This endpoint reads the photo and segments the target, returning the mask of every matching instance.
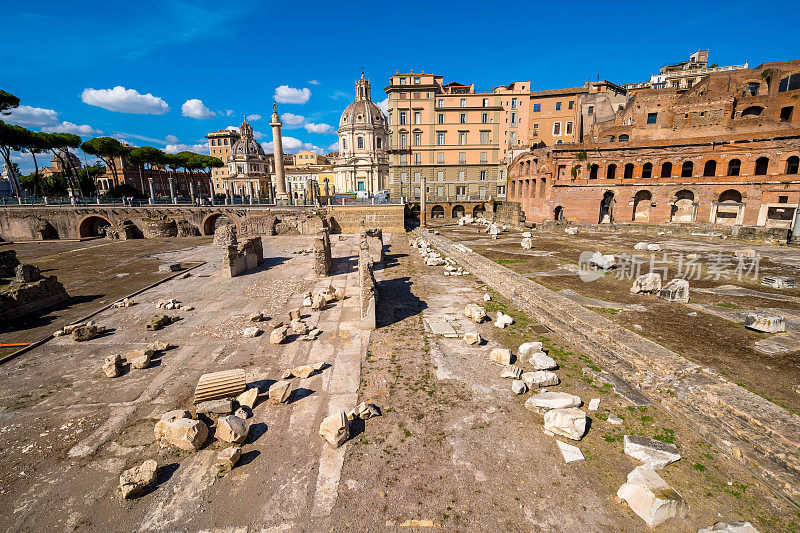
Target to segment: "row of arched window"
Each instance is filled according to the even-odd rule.
[[[652,162],[643,163],[640,178],[645,179],[656,177],[664,178],[677,177],[693,177],[695,170],[693,161],[684,161],[679,169],[677,176],[674,175],[676,171],[672,162],[663,162],[657,176]],[[758,157],[755,162],[753,172],[754,176],[766,175],[769,167],[769,157]],[[800,167],[800,156],[791,156],[786,160],[784,174],[791,175],[797,174]],[[725,176],[740,176],[742,168],[742,163],[740,159],[733,159],[728,162]],[[712,159],[704,163],[702,177],[713,177],[717,175],[717,161]],[[633,163],[626,163],[622,169],[622,179],[633,179],[635,166]],[[606,166],[605,179],[616,179],[618,175],[618,165],[613,163]],[[592,163],[589,167],[589,179],[599,179],[600,166]]]

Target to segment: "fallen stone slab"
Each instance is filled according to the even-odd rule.
[[[497,317],[493,325],[498,328],[503,329],[515,322],[511,316],[498,311],[497,313]]]
[[[777,289],[796,288],[796,278],[792,277],[784,276],[770,275],[768,276],[764,275],[761,281],[762,285],[771,287]]]
[[[681,456],[676,445],[637,435],[624,435],[624,453],[636,459],[641,461],[646,465],[656,470],[661,469],[665,466],[681,459]]]
[[[252,387],[236,397],[236,401],[239,406],[247,407],[252,410],[256,404],[257,400],[260,390],[256,387]]]
[[[130,363],[132,368],[137,369],[147,369],[151,364],[151,359],[154,354],[153,350],[146,348],[142,349],[137,349],[126,354],[126,360]]]
[[[244,369],[233,369],[231,370],[220,371],[201,375],[195,390],[194,399],[195,404],[208,400],[236,397],[246,390],[246,379]]]
[[[489,359],[493,362],[504,366],[512,364],[513,356],[511,350],[504,348],[493,348],[489,354]]]
[[[544,415],[544,431],[549,434],[562,436],[577,441],[581,439],[586,431],[587,418],[584,412],[576,408],[557,408],[547,411]]]
[[[301,320],[293,320],[290,325],[290,327],[293,333],[299,335],[305,335],[309,333],[309,328],[307,324]]]
[[[688,513],[688,503],[650,467],[643,465],[635,468],[627,477],[627,482],[620,487],[617,492],[617,497],[627,502],[632,511],[645,521],[651,528],[662,524],[673,517],[685,517]]]
[[[115,354],[106,357],[102,366],[103,371],[107,377],[112,378],[118,377],[122,373],[123,367],[123,362],[122,358],[119,354]]]
[[[565,392],[547,391],[543,391],[531,397],[524,403],[527,409],[535,411],[577,407],[581,406],[581,401],[580,397]]]
[[[508,378],[518,380],[522,376],[523,372],[521,367],[512,364],[505,367],[500,377],[503,378]]]
[[[286,380],[295,377],[306,379],[313,375],[317,371],[313,365],[303,365],[295,368],[285,370],[282,375],[282,379]]]
[[[130,307],[136,304],[136,302],[126,297],[122,300],[116,302],[112,304],[111,308],[125,308]]]
[[[166,342],[162,341],[155,341],[151,343],[145,347],[155,352],[163,352],[173,347],[172,345]]]
[[[663,299],[669,302],[685,303],[689,303],[689,283],[687,280],[675,278],[668,283],[659,291],[659,298]]]
[[[744,258],[755,258],[758,254],[755,249],[740,249],[734,251],[734,256]]]
[[[630,293],[635,294],[658,294],[661,290],[661,274],[654,272],[643,274],[637,277],[630,290]]]
[[[303,306],[306,307],[311,307],[313,303],[313,296],[311,292],[307,291],[303,296]]]
[[[349,439],[350,435],[349,426],[349,421],[344,411],[339,411],[324,418],[320,426],[319,434],[325,438],[332,447],[337,448]]]
[[[478,345],[482,344],[483,340],[480,334],[476,332],[466,332],[463,337],[466,344],[471,345]]]
[[[596,411],[599,407],[600,403],[600,399],[598,398],[594,398],[589,401],[588,408],[591,411]]]
[[[288,313],[288,319],[291,323],[292,320],[299,320],[301,317],[301,310],[298,306],[294,308],[290,309]]]
[[[235,415],[229,415],[218,419],[215,434],[216,438],[225,442],[235,444],[241,444],[246,440],[249,432],[249,425],[245,420]]]
[[[624,421],[623,420],[623,419],[616,415],[612,414],[613,415],[609,415],[607,420],[610,424],[615,425],[622,425]]]
[[[576,235],[580,232],[579,231],[577,227],[569,227],[564,229],[565,233],[569,235]]]
[[[220,451],[216,458],[216,467],[221,470],[226,470],[228,471],[234,468],[234,467],[241,457],[242,451],[241,447],[237,446],[231,446]]]
[[[749,329],[767,333],[777,333],[786,331],[785,317],[778,315],[767,315],[763,314],[749,313],[745,319],[744,326]]]
[[[270,337],[269,342],[272,344],[280,344],[286,341],[287,338],[288,328],[287,326],[281,326],[276,328],[270,333]]]
[[[180,317],[175,315],[170,315],[158,314],[153,316],[146,326],[146,330],[153,331],[159,330],[168,325],[181,319]]]
[[[698,530],[698,533],[711,533],[715,532],[732,533],[759,533],[758,531],[750,522],[740,521],[730,523],[721,521],[707,528],[702,528]]]
[[[165,431],[163,440],[167,443],[180,449],[188,451],[195,451],[202,447],[208,437],[208,427],[203,421],[184,418],[179,418],[167,426]]]
[[[519,395],[526,393],[528,391],[528,387],[524,381],[519,379],[512,380],[511,388],[513,393]]]
[[[191,419],[191,414],[185,410],[171,410],[162,415],[155,425],[154,432],[156,441],[163,445],[167,427],[177,420],[182,418]]]
[[[155,460],[150,459],[145,461],[139,466],[126,470],[121,474],[119,487],[122,498],[127,499],[135,497],[143,492],[157,481],[157,475],[158,465]]]
[[[269,401],[273,403],[285,403],[288,399],[291,393],[291,381],[281,380],[275,382],[270,386],[268,391],[269,397]]]
[[[84,342],[95,338],[102,333],[105,332],[105,327],[94,324],[90,324],[86,325],[80,326],[72,330],[71,334],[74,341],[79,342]]]
[[[484,308],[476,304],[468,304],[465,308],[464,312],[467,317],[471,318],[474,322],[479,324],[488,318],[488,316]]]
[[[536,371],[534,372],[528,372],[521,374],[521,378],[530,389],[535,389],[558,385],[560,381],[559,377],[554,372],[546,371]]]
[[[347,413],[348,420],[353,420],[357,418],[365,420],[381,415],[380,409],[373,404],[364,402],[362,402],[353,409]]]
[[[489,293],[485,293],[483,297],[483,300],[486,302],[491,301],[491,296]]]
[[[256,337],[262,333],[263,331],[257,327],[253,326],[252,327],[248,327],[243,329],[242,332],[242,336],[246,338],[252,338]]]
[[[554,370],[558,368],[558,364],[555,360],[548,356],[543,352],[534,352],[529,356],[528,362],[537,370]]]
[[[616,263],[615,256],[610,254],[603,254],[599,252],[595,252],[589,257],[587,262],[590,267],[600,270],[606,271],[616,267]]]
[[[232,413],[234,409],[233,401],[226,399],[220,399],[216,400],[211,400],[202,402],[196,405],[195,410],[197,414],[214,415],[226,415]]]
[[[646,406],[650,404],[649,398],[633,387],[628,381],[613,373],[606,371],[597,372],[588,368],[584,368],[582,372],[604,383],[608,383],[614,387],[614,392],[632,404],[637,407]]]
[[[533,243],[531,238],[527,237],[521,240],[521,247],[524,249],[529,250],[533,248]]]
[[[528,362],[533,353],[542,352],[543,348],[541,342],[536,341],[534,342],[528,342],[521,344],[518,348],[518,358],[523,362]]]
[[[565,463],[569,463],[584,460],[585,458],[581,450],[577,447],[557,440],[556,442],[559,449],[564,459]]]

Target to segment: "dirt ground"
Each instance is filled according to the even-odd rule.
[[[660,473],[690,503],[688,518],[670,521],[653,531],[695,532],[718,521],[750,520],[761,532],[800,531],[800,515],[735,464],[654,406],[634,407],[586,372],[596,366],[471,277],[444,277],[441,268],[426,268],[405,235],[386,235],[387,260],[375,270],[381,285],[377,331],[359,328],[357,238],[333,236],[334,273],[330,278],[314,279],[310,256],[293,253],[310,246],[310,237],[264,237],[265,263],[255,271],[233,279],[221,277],[221,249],[192,239],[177,239],[142,249],[148,241],[132,241],[116,250],[118,256],[149,254],[150,261],[207,261],[187,278],[177,277],[141,294],[132,308],[104,310],[96,319],[113,329],[110,334],[80,345],[62,336],[0,367],[0,529],[8,531],[426,531],[436,527],[450,531],[647,531],[643,521],[613,496],[638,462],[622,453],[622,435],[633,433],[676,443],[683,458]],[[294,383],[289,403],[279,406],[262,400],[256,405],[239,465],[227,474],[214,468],[216,453],[226,445],[214,438],[197,453],[158,447],[152,427],[163,411],[192,407],[193,388],[202,372],[244,367],[248,382],[264,391],[286,368],[318,361],[330,364],[324,371]],[[565,464],[553,437],[543,433],[542,416],[523,408],[530,393],[516,397],[487,355],[492,346],[510,347],[540,339],[560,365],[558,390],[579,395],[591,422],[587,435],[577,443],[587,460]],[[266,331],[255,339],[240,336],[250,314],[262,309],[272,317],[283,318],[287,309],[301,304],[302,292],[330,285],[345,290],[346,299],[320,311],[303,310],[306,322],[324,331],[318,341],[270,345]],[[351,408],[360,401],[373,402],[383,415],[352,425],[352,439],[336,450],[317,435],[320,422],[328,413]],[[129,351],[157,339],[176,344],[146,370],[130,370],[112,381],[99,370],[105,355]],[[139,498],[121,501],[117,489],[120,472],[152,457],[159,461],[158,484]],[[155,311],[155,301],[173,296],[196,308],[162,331],[145,333],[143,325]],[[504,330],[468,321],[462,313],[467,302],[482,302],[485,292],[492,294],[486,311],[511,313],[516,323]],[[64,280],[85,278],[89,295],[100,279],[78,261],[61,265]],[[465,331],[479,331],[487,343],[468,347],[461,338]],[[620,293],[595,293],[596,297],[622,302]],[[586,410],[591,398],[600,398],[599,411]],[[606,282],[573,282],[573,290]],[[607,422],[612,413],[624,419],[620,426]],[[147,262],[143,276],[153,270]]]
[[[5,244],[0,250],[14,249],[21,263],[29,263],[39,268],[45,276],[55,275],[64,286],[71,300],[45,314],[0,324],[0,344],[34,342],[100,308],[165,278],[172,274],[158,271],[159,265],[170,260],[172,254],[210,243],[210,237],[173,239],[151,239],[131,241],[113,241],[102,239],[79,241],[51,241]],[[0,347],[0,357],[16,349]]]
[[[796,413],[800,413],[800,336],[791,338],[797,349],[778,353],[766,353],[755,348],[754,342],[766,340],[771,335],[743,328],[743,320],[745,312],[762,310],[770,314],[784,313],[790,333],[797,334],[800,323],[800,288],[779,290],[758,284],[764,275],[773,274],[800,278],[800,248],[698,236],[681,238],[669,235],[647,235],[626,227],[613,232],[583,228],[577,236],[566,235],[562,230],[533,230],[533,250],[523,250],[520,245],[522,232],[512,230],[493,240],[473,226],[462,227],[451,224],[438,227],[443,235],[463,243],[478,252],[556,291],[567,289],[584,296],[613,303],[644,306],[645,310],[638,310],[588,306],[633,331],[649,338],[701,365],[712,368],[738,384]],[[654,257],[656,268],[664,269],[663,280],[679,277],[679,261],[692,253],[699,254],[692,262],[698,266],[702,275],[700,279],[690,279],[690,304],[671,304],[652,296],[631,294],[629,290],[635,277],[627,270],[614,270],[593,282],[583,283],[576,272],[580,253],[587,250],[611,254],[638,255],[647,261],[639,273],[648,273],[650,257]],[[742,249],[755,249],[759,255],[758,271],[744,272],[740,280],[735,268],[738,260],[733,253]],[[736,295],[702,292],[696,289],[714,289],[728,286],[741,287],[761,294]],[[634,244],[642,242],[661,244],[662,250],[654,253],[633,249]],[[714,264],[725,264],[725,274],[713,272]],[[746,266],[752,267],[753,259],[744,259]]]

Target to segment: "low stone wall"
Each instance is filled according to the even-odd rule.
[[[383,246],[383,231],[379,228],[371,228],[364,231],[364,236],[370,257],[373,263],[382,263],[384,259]]]
[[[178,234],[177,221],[169,219],[145,219],[141,222],[143,226],[142,231],[145,238],[176,237]]]
[[[248,237],[237,245],[228,245],[225,257],[223,261],[223,273],[229,277],[235,277],[243,273],[254,269],[263,262],[263,249],[261,237]]]
[[[376,320],[376,310],[378,295],[378,287],[377,282],[374,276],[374,266],[370,254],[369,246],[366,235],[362,232],[359,248],[359,259],[358,263],[360,286],[360,309],[361,327],[365,329],[372,330],[376,329],[377,325]]]
[[[238,244],[236,229],[234,225],[230,224],[226,224],[216,228],[214,232],[214,237],[213,241],[214,245],[222,246],[226,247],[230,246],[234,246]]]
[[[800,495],[800,417],[659,345],[564,297],[476,253],[459,249],[449,240],[417,229],[416,233],[476,275],[522,310],[603,366],[646,392],[658,393],[662,406],[708,440],[754,471],[766,481],[796,500]]]
[[[15,319],[51,308],[68,300],[70,297],[61,283],[57,281],[56,276],[49,276],[27,283],[10,287],[0,292],[0,320],[5,321]]]
[[[314,263],[313,267],[316,277],[326,277],[330,275],[332,265],[331,244],[327,229],[320,229],[318,236],[314,241],[313,245]]]
[[[357,234],[366,228],[376,227],[387,233],[405,233],[405,207],[401,205],[333,205],[326,207],[331,233]]]
[[[545,229],[549,228],[571,226],[585,226],[595,231],[605,231],[612,233],[620,229],[633,229],[643,234],[664,235],[667,231],[671,235],[703,236],[713,235],[738,238],[745,240],[771,240],[787,242],[789,230],[785,228],[771,228],[759,226],[725,226],[710,224],[675,224],[655,225],[628,223],[602,224],[573,224],[566,221],[552,221],[548,220],[534,225]]]
[[[495,203],[493,222],[494,222],[520,228],[525,226],[525,214],[521,207],[521,203],[517,202],[504,201]]]
[[[21,262],[17,259],[15,250],[4,250],[0,252],[0,278],[11,277],[15,275],[15,269]]]

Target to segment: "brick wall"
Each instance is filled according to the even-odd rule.
[[[345,205],[343,206],[326,206],[332,233],[360,233],[364,228],[377,227],[388,233],[400,233],[405,231],[404,222],[404,205]]]

